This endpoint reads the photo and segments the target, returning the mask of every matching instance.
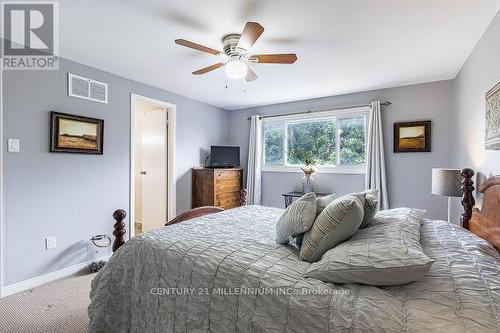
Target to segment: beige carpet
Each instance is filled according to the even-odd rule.
[[[70,332],[87,332],[88,323],[87,308],[89,303],[90,283],[95,274],[78,275],[63,279],[14,295],[0,299],[0,333],[39,332],[49,333]]]

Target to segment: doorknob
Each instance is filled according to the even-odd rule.
[[[140,171],[141,176],[142,175],[146,175],[148,173],[145,171]]]

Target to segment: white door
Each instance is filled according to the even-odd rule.
[[[141,161],[142,166],[141,170],[142,188],[142,225],[143,231],[145,231],[164,226],[167,219],[167,125],[167,116],[166,111],[159,110],[157,111],[149,111],[143,113],[142,126],[142,154]]]

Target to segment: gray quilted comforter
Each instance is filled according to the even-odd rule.
[[[486,242],[458,227],[445,222],[426,220],[421,229],[421,243],[427,255],[435,260],[430,271],[423,280],[400,286],[382,288],[357,284],[337,285],[301,277],[310,264],[299,261],[297,249],[292,246],[280,246],[275,243],[275,224],[283,210],[257,206],[246,206],[145,233],[131,239],[117,251],[92,282],[91,303],[89,309],[90,332],[358,332],[500,332],[500,295],[499,254]]]

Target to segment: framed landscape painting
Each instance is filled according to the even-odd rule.
[[[104,121],[100,119],[91,118],[56,112],[50,112],[50,152],[82,153],[87,154],[103,154],[103,145]]]
[[[486,93],[486,113],[485,120],[486,118],[485,131],[485,149],[490,150],[500,150],[500,82],[496,86]]]
[[[405,152],[431,152],[431,121],[418,121],[416,122],[406,122],[394,123],[394,153]]]

